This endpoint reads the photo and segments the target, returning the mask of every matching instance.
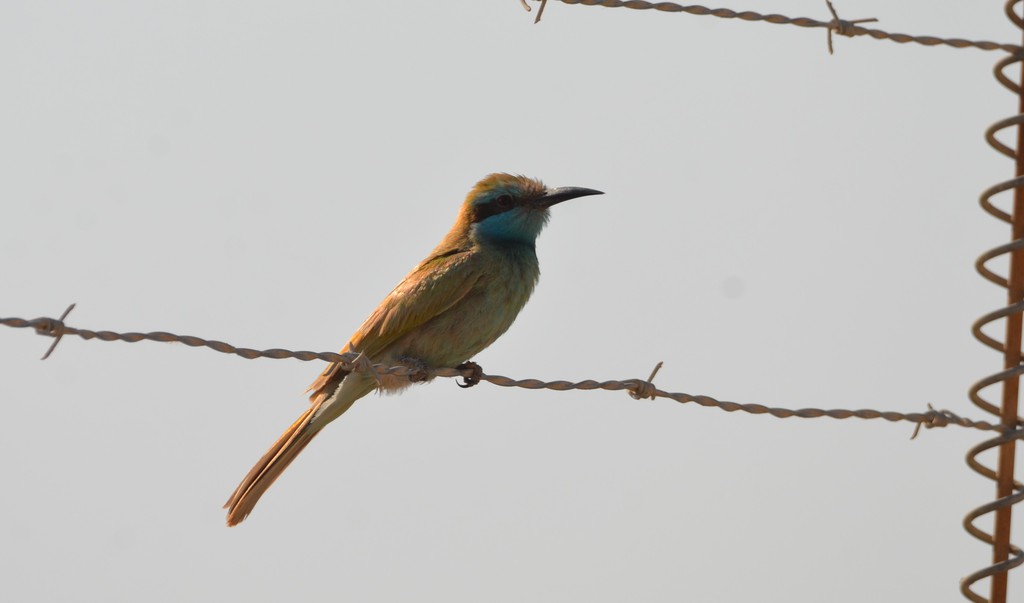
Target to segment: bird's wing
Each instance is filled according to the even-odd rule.
[[[419,265],[402,280],[360,327],[343,350],[360,352],[372,359],[391,344],[414,329],[451,308],[472,291],[483,272],[474,266],[473,253],[469,251],[455,250],[430,257]],[[314,400],[323,393],[333,392],[335,385],[348,374],[338,364],[331,364],[314,382],[309,389]]]
[[[433,257],[420,264],[391,292],[351,338],[350,348],[373,358],[391,344],[411,331],[454,306],[472,290],[482,274],[473,266],[471,251]]]

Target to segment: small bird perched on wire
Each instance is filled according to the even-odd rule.
[[[373,363],[407,366],[425,376],[430,368],[459,366],[480,369],[468,360],[497,340],[510,326],[531,295],[540,274],[534,243],[548,220],[550,207],[565,200],[602,193],[593,189],[570,187],[548,189],[539,180],[506,174],[491,174],[476,184],[463,203],[454,226],[436,248],[405,277],[364,322],[341,351],[359,353]],[[351,372],[334,362],[311,384],[311,407],[292,424],[242,480],[226,504],[228,526],[237,525],[249,515],[261,496],[305,447],[325,426],[348,410],[355,401],[377,389],[397,393],[414,382],[408,377]]]

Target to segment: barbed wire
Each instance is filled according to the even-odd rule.
[[[806,28],[822,28],[827,30],[829,52],[832,53],[832,34],[836,34],[851,37],[866,35],[878,40],[885,39],[901,44],[912,43],[928,46],[937,46],[941,45],[957,48],[975,48],[983,50],[1001,50],[1012,53],[1024,52],[1024,48],[1018,45],[985,41],[975,41],[958,38],[941,38],[933,36],[921,36],[898,33],[892,33],[881,30],[862,27],[861,23],[877,21],[877,19],[865,19],[845,20],[840,18],[829,0],[825,1],[833,17],[830,21],[823,21],[805,17],[792,18],[778,14],[763,14],[752,11],[738,11],[722,8],[710,8],[699,5],[682,5],[671,2],[650,2],[642,0],[559,0],[563,3],[573,5],[600,6],[608,8],[621,8],[682,13],[748,21],[759,21],[782,25],[793,25]],[[534,23],[539,22],[546,0],[534,0],[543,2]],[[521,0],[526,7],[525,0]]]
[[[890,422],[906,421],[917,424],[911,437],[916,438],[922,426],[927,429],[951,425],[988,431],[1006,432],[1007,428],[1001,425],[961,417],[947,410],[936,410],[929,404],[926,412],[906,413],[892,411],[803,408],[794,410],[753,403],[740,403],[720,400],[707,396],[665,391],[654,386],[653,381],[662,363],[658,364],[647,379],[565,381],[561,380],[515,379],[499,375],[477,374],[474,368],[435,368],[428,371],[428,377],[477,379],[499,386],[534,390],[545,389],[557,391],[588,390],[628,391],[634,399],[666,398],[681,403],[694,403],[701,406],[718,408],[727,412],[742,412],[758,415],[766,414],[778,418],[811,418],[828,417],[834,419],[883,419]],[[32,328],[39,334],[55,338],[43,359],[48,357],[63,337],[69,335],[89,340],[136,342],[140,341],[175,342],[194,347],[205,347],[223,353],[236,355],[247,359],[264,358],[277,359],[292,358],[304,361],[319,360],[341,364],[346,370],[422,379],[422,369],[370,363],[365,356],[355,353],[296,351],[279,348],[261,350],[238,347],[225,342],[161,331],[147,332],[132,332],[96,331],[68,326],[64,320],[76,304],[71,304],[59,319],[44,317],[29,320],[20,318],[0,318],[0,325],[15,328]]]

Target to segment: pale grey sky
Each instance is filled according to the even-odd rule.
[[[1003,293],[973,272],[974,257],[1007,239],[1009,230],[977,208],[978,192],[1012,173],[1012,165],[982,142],[984,128],[1015,111],[1016,101],[990,75],[999,53],[840,38],[830,58],[823,31],[710,18],[550,3],[540,26],[513,0],[422,2],[11,2],[0,3],[0,195],[4,226],[3,316],[57,315],[72,301],[79,304],[68,323],[85,328],[187,333],[258,348],[337,350],[385,294],[446,233],[467,190],[489,171],[508,171],[607,192],[558,206],[538,246],[543,273],[537,292],[510,332],[476,359],[490,374],[568,380],[644,377],[660,359],[663,389],[773,405],[923,411],[927,404],[984,419],[965,399],[969,384],[1001,367],[1001,359],[971,338],[970,323],[1003,302]],[[325,431],[273,487],[246,523],[228,530],[220,506],[247,470],[306,405],[303,392],[321,364],[236,358],[178,345],[64,341],[50,360],[38,361],[49,342],[27,331],[0,330],[0,473],[0,599],[12,601],[703,601],[959,601],[958,578],[986,564],[991,552],[960,529],[962,515],[992,498],[994,488],[964,465],[963,454],[985,434],[956,428],[926,432],[912,443],[910,424],[750,416],[609,392],[537,392],[484,385],[467,391],[444,379],[396,397],[367,397]],[[998,3],[839,0],[844,18],[877,17],[888,31],[1018,42]],[[774,0],[719,5],[825,19],[823,2]]]

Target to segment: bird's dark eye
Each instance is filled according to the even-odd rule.
[[[498,197],[495,201],[496,206],[503,211],[512,207],[513,203],[512,196],[505,194]]]

